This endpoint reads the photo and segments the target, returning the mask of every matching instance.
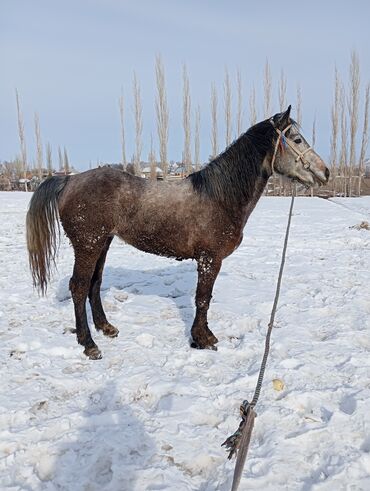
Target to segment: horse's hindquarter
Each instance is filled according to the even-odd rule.
[[[218,211],[218,207],[207,198],[202,197],[194,191],[191,184],[187,179],[180,182],[158,182],[146,181],[143,191],[138,195],[132,195],[124,182],[120,192],[120,216],[116,231],[117,235],[126,242],[137,248],[146,252],[183,259],[190,258],[195,258],[201,255],[202,251],[216,251],[222,249],[222,239],[226,238]]]
[[[113,234],[118,217],[118,196],[122,181],[128,176],[119,170],[108,168],[99,168],[70,177],[59,200],[59,214],[64,230],[76,249],[77,246],[92,250],[94,244],[103,244],[108,236]]]

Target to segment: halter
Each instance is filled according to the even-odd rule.
[[[306,153],[313,150],[312,147],[309,147],[302,152],[299,151],[297,145],[293,143],[291,139],[287,138],[285,134],[292,127],[291,123],[282,131],[275,127],[273,122],[274,121],[270,120],[271,124],[273,125],[275,130],[278,134],[278,137],[275,146],[273,157],[271,163],[271,169],[274,173],[274,165],[278,149],[281,142],[284,146],[288,145],[293,151],[297,156],[295,160],[296,162],[301,161],[303,166],[306,170],[310,170],[312,172],[310,168],[310,164],[304,157]]]

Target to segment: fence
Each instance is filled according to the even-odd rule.
[[[370,177],[332,175],[328,184],[324,186],[306,189],[302,186],[297,185],[297,196],[305,196],[334,197],[334,196],[341,197],[370,196]],[[275,175],[269,179],[265,192],[265,195],[272,196],[287,196],[291,195],[292,183],[285,178]]]

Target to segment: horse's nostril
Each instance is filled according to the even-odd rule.
[[[329,180],[330,174],[330,172],[328,168],[326,168],[325,172],[325,176],[327,180]]]

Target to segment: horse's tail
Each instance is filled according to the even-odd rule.
[[[59,243],[60,231],[58,217],[58,200],[61,192],[67,183],[68,177],[59,177],[54,176],[46,179],[37,189],[34,193],[30,202],[26,220],[27,245],[29,257],[29,263],[32,275],[34,286],[44,295],[47,289],[47,283],[50,278],[52,267],[55,263]]]

